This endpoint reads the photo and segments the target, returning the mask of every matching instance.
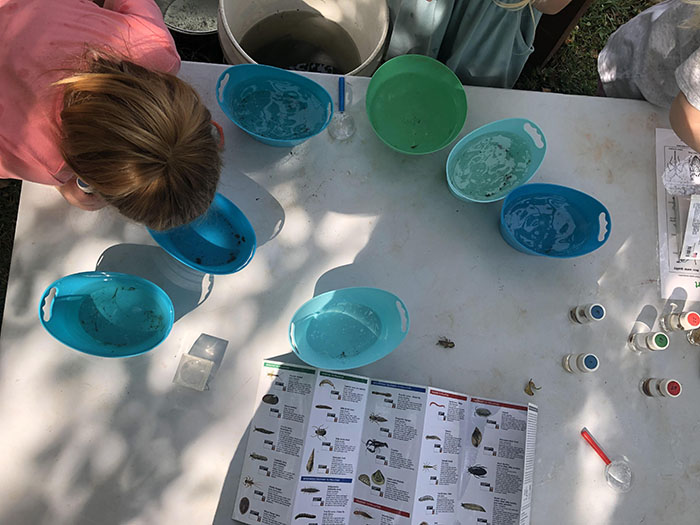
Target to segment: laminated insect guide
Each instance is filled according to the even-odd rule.
[[[312,525],[371,524],[396,525],[433,525],[442,524],[525,525],[529,524],[537,417],[537,406],[494,401],[429,387],[376,380],[365,377],[264,360],[257,395],[257,407],[252,421],[232,519],[251,524],[282,525],[295,524]]]

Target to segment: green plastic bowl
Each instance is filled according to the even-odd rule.
[[[402,55],[389,60],[375,72],[369,84],[366,96],[366,108],[369,120],[378,137],[390,147],[403,153],[418,155],[432,153],[449,145],[459,134],[466,120],[467,104],[465,91],[456,75],[446,66],[434,59],[420,55]]]

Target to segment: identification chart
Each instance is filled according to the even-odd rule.
[[[656,129],[656,155],[657,201],[659,233],[659,258],[661,293],[663,299],[686,299],[690,301],[700,301],[700,262],[692,248],[691,236],[693,232],[693,222],[700,222],[700,216],[693,218],[692,213],[696,208],[690,206],[691,195],[696,192],[700,194],[700,156],[685,144],[669,129]],[[686,224],[691,224],[691,228],[686,228]]]
[[[264,360],[257,395],[258,403],[251,427],[232,519],[251,524],[280,525],[453,525],[458,524],[525,525],[529,523],[537,416],[537,406],[498,402],[430,387],[376,380],[371,378]]]

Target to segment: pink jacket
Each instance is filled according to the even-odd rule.
[[[153,0],[106,0],[102,9],[90,0],[0,0],[0,116],[0,178],[15,178],[50,185],[60,185],[71,178],[59,150],[62,98],[61,89],[50,84],[70,75],[87,46],[111,49],[150,69],[173,73],[179,71],[180,61],[173,40],[164,24],[160,10]]]

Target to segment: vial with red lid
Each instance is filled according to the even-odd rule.
[[[569,316],[573,323],[582,324],[596,321],[600,321],[605,318],[606,313],[605,308],[599,304],[588,304],[575,307],[570,310]]]
[[[661,318],[660,323],[663,330],[668,331],[688,331],[700,327],[700,315],[692,310],[687,312],[671,313]]]
[[[650,397],[672,397],[674,398],[680,396],[682,389],[680,382],[674,379],[660,378],[646,378],[641,381],[640,388],[643,394]]]
[[[638,332],[630,335],[628,339],[628,344],[631,349],[636,352],[649,351],[658,351],[667,349],[670,343],[669,337],[664,332]]]

